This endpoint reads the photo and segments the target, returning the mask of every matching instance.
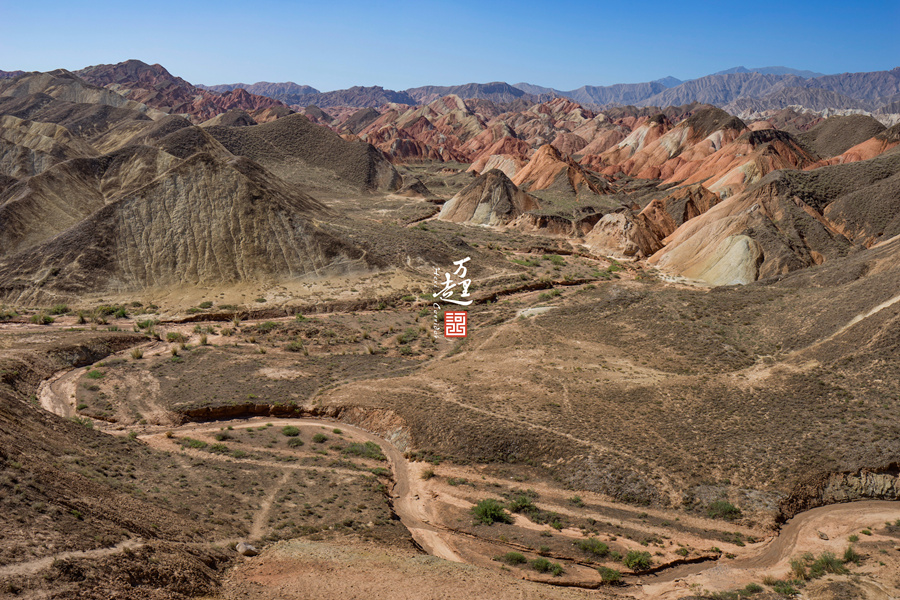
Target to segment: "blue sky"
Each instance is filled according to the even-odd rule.
[[[290,80],[326,91],[357,85],[381,85],[390,89],[503,80],[512,83],[523,81],[566,90],[581,86],[647,81],[671,75],[685,80],[739,65],[750,67],[781,65],[827,73],[882,70],[900,66],[900,2],[775,2],[613,2],[455,2],[451,3],[327,1],[295,2],[260,0],[253,2],[88,2],[51,0],[36,4],[0,0],[0,70],[48,70],[60,67],[70,69],[133,58],[164,65],[171,73],[200,84]]]

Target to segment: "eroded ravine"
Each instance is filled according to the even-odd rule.
[[[849,533],[874,524],[900,519],[900,502],[882,501],[860,501],[851,503],[825,506],[800,513],[784,525],[779,532],[762,546],[735,559],[674,567],[640,579],[643,596],[657,598],[676,598],[684,593],[686,585],[697,584],[714,588],[726,588],[761,580],[764,575],[786,576],[790,559],[800,553],[826,550],[838,553],[847,545],[844,541]],[[389,462],[393,476],[393,485],[390,491],[393,510],[419,546],[428,554],[456,562],[465,562],[453,542],[457,535],[449,528],[442,525],[436,515],[431,495],[426,492],[418,465],[408,461],[397,447],[375,434],[359,427],[342,422],[340,426],[359,439],[377,444]],[[142,441],[158,448],[163,439],[175,435],[206,433],[212,434],[228,426],[246,426],[261,420],[280,426],[318,426],[333,427],[337,421],[318,418],[258,418],[251,419],[230,419],[204,423],[189,423],[173,427],[150,429],[143,425],[106,430],[109,434],[123,435],[134,429]],[[56,373],[40,384],[38,397],[42,407],[62,417],[74,415],[73,394],[78,379],[88,366]],[[285,482],[295,468],[283,465]],[[830,545],[818,535],[824,530],[833,541]],[[264,518],[260,515],[256,529],[260,534]],[[224,457],[209,456],[206,460],[228,460]],[[274,500],[274,490],[269,496]]]

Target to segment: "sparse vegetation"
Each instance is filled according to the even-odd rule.
[[[512,523],[512,518],[504,509],[502,504],[498,501],[494,499],[489,498],[480,501],[471,510],[475,517],[477,523],[481,523],[487,525],[491,525],[495,523]]]
[[[630,550],[625,556],[623,560],[623,564],[630,569],[636,572],[647,570],[652,566],[652,561],[650,553],[645,551]]]

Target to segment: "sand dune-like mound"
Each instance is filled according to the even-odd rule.
[[[238,127],[256,125],[258,124],[244,109],[235,108],[216,116],[202,123],[201,126],[206,127],[219,125],[223,126]]]
[[[540,205],[537,199],[522,191],[501,171],[495,169],[480,175],[469,185],[444,204],[439,214],[438,219],[454,222],[495,226],[507,224],[527,211],[540,209]]]
[[[832,116],[805,132],[797,136],[798,141],[815,156],[822,158],[828,158],[840,155],[854,146],[874,137],[886,129],[880,122],[867,115],[849,115],[845,116]]]
[[[333,173],[346,185],[358,190],[376,190],[393,191],[401,186],[401,178],[389,161],[377,150],[367,143],[346,141],[333,131],[311,123],[304,114],[295,114],[271,122],[253,126],[238,127],[211,126],[204,129],[234,155],[247,157],[259,163],[287,181],[302,185],[309,182],[311,169],[319,169]]]

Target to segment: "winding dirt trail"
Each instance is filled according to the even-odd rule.
[[[140,541],[128,539],[110,547],[84,551],[68,551],[26,562],[12,564],[0,567],[0,577],[11,576],[27,576],[38,572],[51,566],[57,560],[62,560],[72,558],[91,558],[107,556],[125,551],[126,549],[135,550],[143,546]]]
[[[640,578],[642,595],[647,598],[677,598],[683,595],[687,585],[699,584],[709,589],[730,589],[760,580],[765,575],[786,576],[790,558],[800,553],[829,551],[839,554],[847,547],[847,536],[856,531],[900,518],[900,502],[878,501],[863,501],[822,507],[801,513],[789,521],[775,537],[753,553],[731,560],[723,559],[713,563],[685,565]],[[363,441],[371,441],[379,446],[390,464],[394,483],[390,491],[394,511],[420,547],[429,554],[455,562],[464,562],[451,540],[458,536],[436,518],[432,498],[422,478],[423,464],[409,462],[393,444],[370,432],[342,422],[341,427]],[[39,389],[40,403],[46,410],[65,417],[75,414],[71,402],[75,383],[86,367],[57,373],[42,383]],[[212,423],[190,423],[165,429],[175,434],[213,433],[230,424],[234,426],[251,426],[260,421],[280,425],[333,427],[336,421],[312,418],[283,418],[257,417],[218,421]],[[37,572],[51,564],[54,558],[100,556],[138,547],[140,542],[126,541],[114,547],[82,552],[68,552],[34,561],[0,568],[0,575]],[[261,538],[264,534],[269,512],[278,493],[299,468],[315,468],[272,463],[283,470],[283,475],[261,504],[252,524],[251,537]],[[161,427],[148,432],[146,428],[125,427],[107,432],[121,436],[132,430],[143,430],[139,438],[154,447],[170,450],[167,446],[172,444]],[[204,454],[206,460],[229,460],[229,458]],[[821,539],[819,532],[827,534],[828,540]],[[566,436],[579,444],[587,442]]]

